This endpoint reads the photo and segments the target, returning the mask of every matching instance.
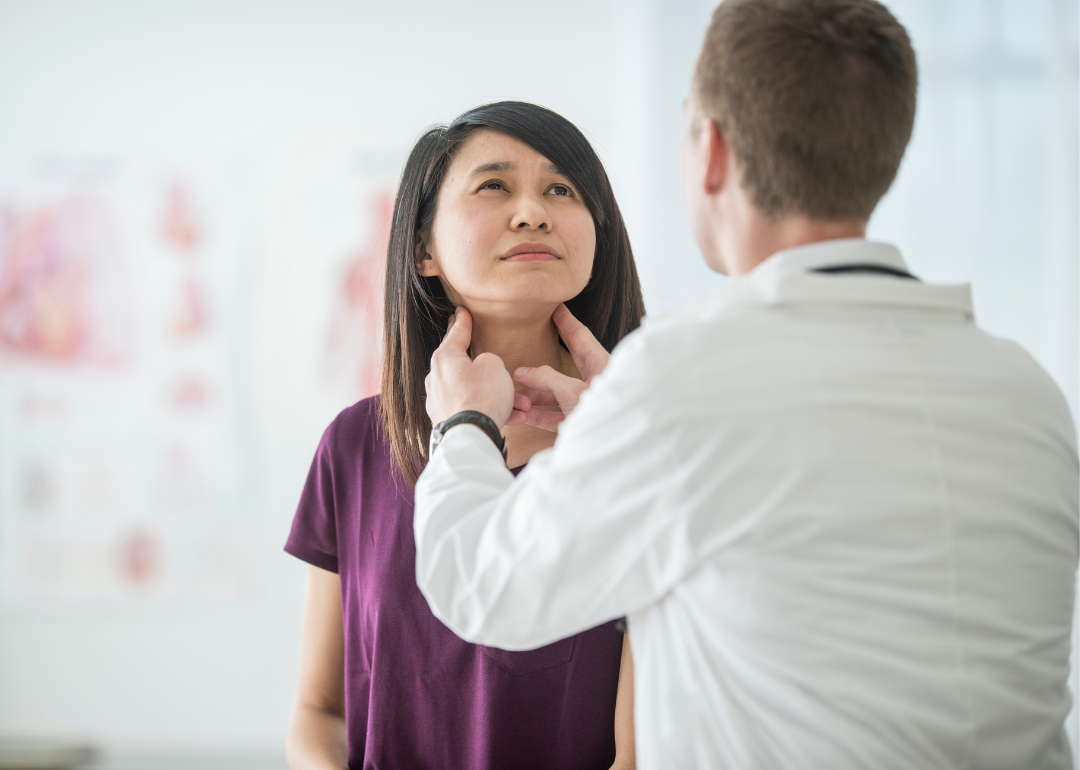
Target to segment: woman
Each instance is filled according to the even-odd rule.
[[[424,378],[455,306],[464,305],[473,315],[472,356],[493,351],[508,367],[549,365],[572,376],[577,373],[550,317],[563,301],[608,350],[639,324],[644,308],[627,235],[602,164],[582,134],[563,117],[535,105],[505,101],[470,110],[447,127],[430,130],[416,143],[404,170],[394,211],[387,265],[382,395],[346,408],[323,434],[285,550],[311,564],[303,634],[300,685],[286,750],[293,770],[355,768],[581,768],[634,767],[629,650],[613,622],[533,651],[510,652],[463,642],[433,616],[415,583],[412,486],[426,462],[431,425],[425,412]],[[552,446],[556,434],[523,424],[505,428],[509,467],[517,472],[535,453]]]

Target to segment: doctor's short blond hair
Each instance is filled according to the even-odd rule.
[[[914,52],[905,29],[883,5],[873,0],[724,0],[714,13],[693,75],[693,100],[700,114],[715,120],[729,142],[742,175],[743,185],[758,208],[772,220],[793,214],[836,220],[866,220],[894,180],[912,131],[916,106],[917,68]]]

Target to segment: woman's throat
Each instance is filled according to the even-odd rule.
[[[486,351],[498,355],[510,373],[520,366],[536,367],[547,365],[572,377],[576,370],[569,355],[559,342],[558,333],[550,319],[550,313],[546,312],[530,323],[510,324],[503,318],[474,314],[472,342],[469,352],[471,359]]]

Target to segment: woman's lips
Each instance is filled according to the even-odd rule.
[[[522,242],[509,249],[500,259],[504,261],[526,262],[537,261],[553,261],[560,258],[552,247],[540,242]]]
[[[540,252],[525,252],[502,258],[502,261],[515,262],[548,261],[554,261],[559,258],[555,255],[550,253]]]

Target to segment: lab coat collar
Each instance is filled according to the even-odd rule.
[[[812,272],[813,268],[845,264],[879,264],[903,270],[908,268],[895,246],[858,239],[836,239],[778,251],[752,271],[731,281],[719,297],[720,305],[715,308],[755,305],[833,304],[848,305],[886,305],[955,312],[972,321],[973,311],[970,286],[929,284],[914,280],[875,274],[857,274],[829,275]]]
[[[760,264],[753,272],[766,274],[776,271],[788,272],[793,271],[806,272],[818,268],[841,264],[876,264],[907,271],[907,267],[898,249],[890,244],[874,242],[861,238],[846,238],[818,242],[782,250],[775,253]]]

